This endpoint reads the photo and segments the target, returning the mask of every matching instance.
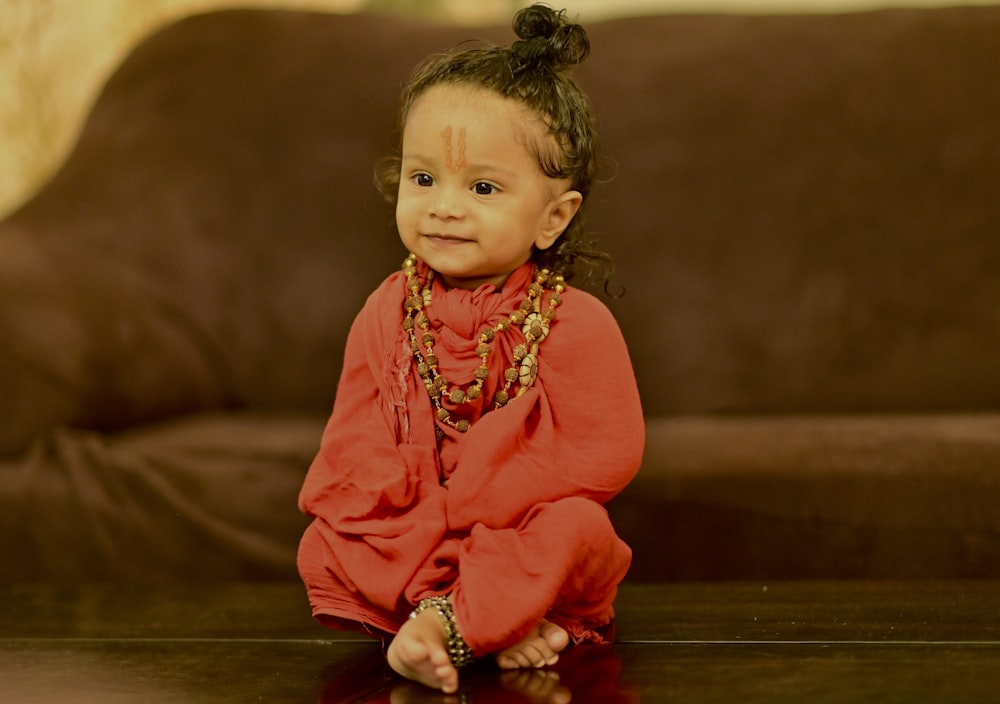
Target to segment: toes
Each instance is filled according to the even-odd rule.
[[[515,659],[511,656],[506,654],[499,654],[496,659],[497,664],[501,669],[512,670],[518,669],[519,665]]]
[[[550,643],[540,633],[533,638],[522,643],[521,648],[529,660],[532,666],[538,668],[555,664],[558,660],[558,651],[551,647]]]
[[[545,621],[540,625],[539,634],[545,641],[548,646],[556,653],[560,652],[568,647],[570,639],[568,634],[565,629],[558,625],[549,621]]]
[[[458,688],[458,674],[454,667],[449,666],[447,667],[439,667],[434,671],[438,679],[440,690],[445,694],[451,694],[457,692]]]
[[[443,694],[453,694],[458,692],[459,686],[459,677],[456,670],[452,670],[450,674],[442,676],[440,679],[440,689]]]
[[[521,644],[497,655],[496,662],[501,669],[520,669],[541,668],[555,663],[558,659],[558,655],[552,654],[546,656],[539,648],[532,644]]]
[[[445,668],[454,671],[454,666],[452,665],[450,657],[447,651],[443,649],[434,649],[429,654],[429,661],[437,668]]]
[[[398,673],[412,679],[410,673],[417,669],[420,663],[428,658],[428,650],[426,646],[419,642],[397,638],[390,644],[387,654],[388,664]]]
[[[558,660],[559,656],[557,650],[556,652],[544,638],[540,637],[530,643],[527,653],[532,662],[535,667],[542,667],[546,665],[554,665]]]
[[[565,629],[549,621],[542,621],[539,625],[531,634],[518,644],[499,653],[495,659],[500,668],[510,670],[521,668],[527,669],[532,668],[538,669],[553,665],[559,660],[559,652],[568,647],[570,639]]]
[[[422,621],[418,618],[406,622],[390,644],[387,653],[388,664],[397,673],[408,679],[441,691],[446,694],[455,693],[458,688],[458,673],[451,662],[448,652],[438,640],[443,638],[443,634],[436,623],[426,619]]]
[[[551,658],[556,657],[555,653],[551,652],[547,646],[543,645],[544,641],[537,642],[539,643],[534,643],[526,649],[526,653],[527,658],[533,667],[537,668],[541,668],[546,666]]]
[[[518,668],[528,668],[532,666],[530,661],[522,649],[518,649],[509,651],[505,654],[512,660],[513,660]]]

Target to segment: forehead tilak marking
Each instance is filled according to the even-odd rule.
[[[466,154],[466,128],[463,127],[458,130],[457,143],[457,159],[455,158],[452,141],[453,131],[453,127],[449,126],[442,131],[441,135],[445,153],[445,163],[448,169],[453,172],[457,172],[462,168],[467,165]]]

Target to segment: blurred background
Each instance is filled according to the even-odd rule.
[[[145,36],[164,25],[188,15],[218,9],[238,7],[274,7],[345,13],[364,11],[409,13],[437,21],[473,26],[491,23],[508,23],[515,9],[531,3],[527,0],[0,0],[0,218],[6,215],[32,195],[58,167],[75,140],[79,127],[103,83],[128,51]],[[722,12],[783,13],[856,11],[891,7],[994,4],[991,0],[557,0],[549,3],[564,8],[584,23],[616,16],[657,12]]]

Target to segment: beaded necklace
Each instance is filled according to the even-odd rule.
[[[431,269],[423,283],[419,280],[417,269],[417,258],[411,254],[403,263],[402,269],[406,277],[405,315],[402,325],[408,336],[417,371],[425,385],[439,421],[463,433],[468,431],[471,425],[470,421],[463,419],[455,421],[441,402],[446,397],[454,404],[470,403],[481,397],[484,384],[490,375],[487,363],[497,336],[504,333],[514,325],[520,325],[526,341],[513,347],[513,364],[503,372],[504,385],[493,396],[493,407],[498,410],[511,400],[511,387],[516,382],[519,386],[514,398],[521,396],[534,382],[537,375],[540,344],[547,338],[556,307],[561,303],[561,295],[566,287],[562,275],[554,275],[547,269],[535,270],[533,282],[527,287],[526,296],[517,309],[491,327],[484,329],[480,334],[476,352],[481,361],[474,373],[474,379],[465,390],[451,386],[438,369],[438,358],[434,353],[435,336],[430,330],[430,321],[423,309],[431,303],[431,290],[434,273]],[[546,289],[552,292],[547,298],[547,309],[542,311],[542,294]],[[418,328],[422,333],[418,340]]]

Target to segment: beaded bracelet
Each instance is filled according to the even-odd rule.
[[[457,668],[463,667],[473,662],[473,654],[471,649],[464,640],[459,632],[450,601],[446,597],[438,596],[422,599],[409,617],[414,618],[423,611],[430,609],[435,610],[444,624],[446,635],[448,652],[453,665]]]

